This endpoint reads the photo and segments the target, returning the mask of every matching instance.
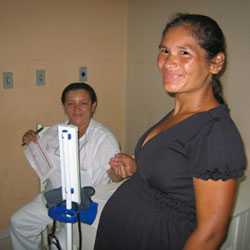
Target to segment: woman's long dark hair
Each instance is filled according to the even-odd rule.
[[[170,22],[168,22],[163,32],[163,37],[167,33],[170,28],[184,25],[188,25],[191,29],[194,36],[198,41],[200,46],[207,52],[207,59],[210,60],[215,57],[218,53],[222,52],[225,56],[225,62],[221,71],[217,75],[213,75],[212,82],[213,93],[217,101],[222,104],[226,104],[223,95],[223,91],[220,79],[221,74],[225,71],[226,63],[226,44],[224,35],[221,29],[215,20],[207,16],[194,14],[181,14],[176,15]]]

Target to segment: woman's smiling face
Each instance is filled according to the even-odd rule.
[[[73,90],[69,91],[66,95],[64,106],[64,110],[66,114],[68,117],[70,123],[74,125],[79,127],[83,127],[89,124],[91,118],[95,110],[96,106],[96,102],[92,103],[92,101],[89,94],[86,90],[80,90]]]
[[[181,26],[173,27],[169,29],[162,39],[159,47],[160,50],[157,61],[162,77],[165,90],[170,93],[186,93],[195,91],[205,87],[210,84],[212,75],[211,66],[207,57],[206,51],[202,48],[200,46],[197,39],[192,35],[192,31],[190,26],[186,25]]]

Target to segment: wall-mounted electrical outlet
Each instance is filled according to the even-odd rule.
[[[80,67],[79,72],[79,80],[82,81],[87,81],[87,67]]]
[[[3,72],[3,85],[4,89],[9,89],[14,87],[14,85],[13,72]]]
[[[46,81],[46,71],[43,69],[38,69],[40,70],[36,70],[36,85],[40,86],[45,85]]]

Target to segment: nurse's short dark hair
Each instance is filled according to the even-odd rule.
[[[66,99],[66,95],[67,95],[69,91],[83,90],[87,91],[90,97],[92,104],[95,103],[97,103],[97,96],[95,91],[89,84],[82,82],[73,82],[66,86],[63,91],[61,97],[61,101],[64,106]]]

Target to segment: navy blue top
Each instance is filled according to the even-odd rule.
[[[174,126],[163,131],[142,146],[143,143],[149,132],[162,122],[166,116],[154,126],[147,131],[138,141],[135,151],[135,156],[138,167],[137,173],[125,182],[113,195],[104,208],[99,224],[95,246],[95,250],[113,249],[118,250],[158,250],[162,249],[169,250],[181,250],[189,236],[195,228],[196,222],[195,200],[193,182],[193,178],[225,180],[242,176],[246,165],[246,160],[242,141],[239,132],[231,118],[226,106],[222,105],[208,111],[194,114]]]

